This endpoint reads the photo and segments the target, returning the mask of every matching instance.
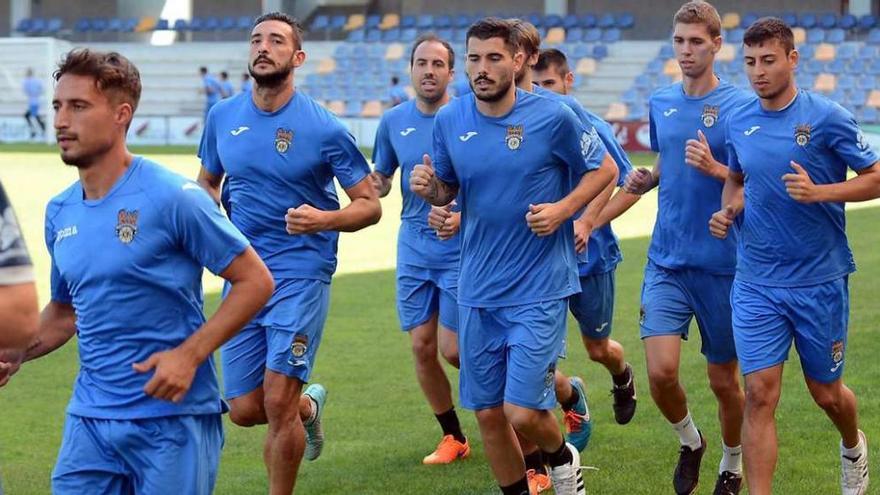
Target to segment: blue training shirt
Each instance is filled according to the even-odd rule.
[[[297,91],[284,106],[273,112],[262,111],[252,102],[252,93],[239,93],[220,102],[209,112],[199,151],[203,166],[214,175],[227,175],[231,220],[251,242],[276,279],[315,279],[329,283],[337,263],[338,231],[328,231],[303,235],[289,235],[286,231],[285,217],[287,210],[305,204],[324,211],[336,210],[340,207],[333,179],[337,179],[346,190],[358,184],[370,173],[369,165],[359,150],[352,136],[335,116],[305,94]]]
[[[540,238],[531,232],[525,219],[530,204],[550,203],[560,200],[570,192],[572,175],[579,177],[601,166],[605,151],[600,141],[595,139],[569,108],[558,102],[517,89],[515,103],[511,111],[500,117],[487,117],[477,110],[474,94],[455,99],[439,111],[435,119],[433,159],[436,177],[447,183],[458,186],[462,213],[459,304],[471,307],[500,307],[521,305],[564,298],[580,291],[573,245],[573,230],[570,222],[566,222],[552,235]]]
[[[738,248],[737,279],[762,285],[785,287],[814,285],[830,281],[855,271],[855,265],[846,237],[844,203],[799,203],[788,195],[782,178],[784,174],[795,173],[789,162],[793,161],[803,166],[815,184],[839,183],[846,180],[847,166],[857,171],[869,167],[878,161],[850,112],[824,96],[801,90],[791,105],[780,111],[765,111],[757,100],[734,111],[728,124],[728,142],[731,170],[745,174],[745,207]]]
[[[249,245],[244,237],[230,223],[200,186],[144,158],[137,157],[103,199],[85,200],[81,183],[77,182],[49,202],[46,212],[45,237],[51,260],[51,299],[75,308],[80,366],[67,412],[71,414],[102,419],[134,419],[177,415],[221,413],[221,403],[213,358],[206,360],[197,370],[192,386],[181,403],[154,399],[142,391],[154,372],[137,373],[131,367],[156,352],[167,351],[179,345],[204,323],[201,277],[203,266],[218,275]]]
[[[221,90],[220,81],[210,74],[206,74],[202,79],[203,88],[205,92],[207,105],[212,105],[221,100]]]
[[[28,104],[31,106],[39,106],[41,102],[42,96],[44,91],[42,82],[38,79],[34,77],[29,77],[24,80],[23,85],[23,91],[28,99]]]
[[[716,274],[734,274],[736,262],[736,233],[732,231],[724,241],[711,236],[707,226],[710,218],[719,208],[723,182],[708,176],[685,162],[686,141],[698,138],[697,129],[705,134],[714,158],[722,164],[727,164],[728,154],[725,144],[726,123],[733,109],[756,98],[753,94],[737,88],[722,79],[714,90],[700,98],[685,95],[682,83],[676,83],[658,90],[651,96],[649,113],[651,148],[659,154],[660,176],[657,217],[647,257],[658,265],[672,269],[697,269]]]
[[[377,132],[373,154],[375,170],[391,178],[397,168],[401,169],[401,190],[403,201],[397,251],[398,264],[430,268],[450,269],[458,267],[460,254],[460,235],[448,240],[440,240],[434,230],[428,226],[427,219],[431,206],[420,197],[410,191],[409,178],[415,165],[422,163],[424,154],[432,154],[434,115],[427,115],[419,111],[415,100],[409,100],[385,112],[381,119]]]

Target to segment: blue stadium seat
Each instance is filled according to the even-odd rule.
[[[816,47],[815,45],[805,44],[798,48],[800,55],[801,61],[812,59],[815,55]]]
[[[648,116],[647,111],[644,104],[642,105],[636,105],[629,109],[629,113],[627,117],[627,121],[638,121],[647,120]]]
[[[57,34],[63,27],[63,22],[61,18],[55,17],[56,18],[51,18],[47,21],[46,28],[46,33],[51,34]]]
[[[205,19],[201,17],[193,17],[190,21],[189,26],[189,30],[196,32],[200,32],[200,31],[204,30],[205,23]]]
[[[372,15],[367,16],[365,20],[365,27],[368,29],[374,29],[379,28],[382,19],[380,15],[374,14],[370,14]]]
[[[633,87],[639,89],[648,89],[653,86],[652,82],[651,77],[645,74],[641,74],[635,77],[633,84]]]
[[[828,63],[827,68],[830,73],[840,75],[846,73],[848,69],[848,61],[840,58],[836,58],[836,59]]]
[[[453,39],[454,42],[459,43],[464,43],[466,42],[467,34],[467,29],[457,29],[454,34]]]
[[[740,28],[736,28],[727,32],[727,34],[724,40],[725,42],[735,44],[741,44],[743,39],[744,30]]]
[[[109,32],[119,32],[123,31],[123,19],[116,17],[108,19],[107,30]]]
[[[609,53],[609,49],[606,45],[598,44],[593,47],[592,57],[598,61],[608,57]]]
[[[566,30],[565,41],[569,43],[575,42],[579,42],[583,41],[584,31],[581,27],[575,27]]]
[[[856,89],[849,94],[848,100],[851,105],[858,107],[862,107],[867,103],[868,91]]]
[[[434,24],[434,16],[426,14],[418,15],[416,27],[420,29],[429,29],[433,28]]]
[[[417,29],[413,28],[406,28],[401,30],[401,42],[408,43],[413,42],[418,37],[418,33]]]
[[[845,41],[845,30],[838,28],[827,30],[825,38],[825,42],[837,45]]]
[[[382,32],[382,42],[389,43],[395,42],[399,42],[401,37],[401,30],[397,28],[393,28],[386,31]]]
[[[851,30],[858,26],[858,19],[853,15],[849,14],[845,14],[840,17],[838,24],[838,28],[839,27],[846,30]]]
[[[330,20],[329,16],[325,15],[317,15],[314,19],[310,27],[311,31],[325,30],[329,28],[330,24]]]
[[[330,23],[330,29],[336,31],[340,30],[346,25],[348,17],[344,15],[336,15],[331,18]]]
[[[184,19],[178,19],[174,21],[173,29],[176,31],[184,31],[188,30],[189,27],[187,21]]]
[[[864,74],[859,76],[856,83],[858,88],[868,91],[870,90],[877,89],[878,85],[875,77],[871,75]]]
[[[31,18],[23,18],[17,23],[16,28],[16,32],[25,33],[30,30],[31,22]],[[82,21],[88,21],[88,19],[84,18],[79,20],[78,23]]]
[[[226,16],[222,18],[221,17],[220,22],[219,29],[226,32],[233,31],[237,30],[237,22],[235,18],[231,16]]]
[[[447,15],[440,15],[434,18],[433,29],[449,28],[453,28],[453,20],[451,16]]]
[[[532,13],[526,14],[525,19],[536,27],[541,28],[539,27],[544,27],[544,17],[541,13]],[[514,16],[509,16],[505,15],[504,17],[512,17]]]
[[[242,31],[248,31],[248,32],[252,30],[255,18],[250,16],[241,16],[237,18],[236,26],[237,30]]]
[[[859,54],[858,55],[859,59],[864,60],[869,62],[880,55],[879,51],[877,46],[871,45],[862,45],[859,50]]]
[[[625,12],[618,15],[616,22],[616,27],[620,29],[632,29],[635,25],[635,18],[633,14]]]
[[[32,20],[29,29],[28,34],[40,34],[45,32],[47,28],[47,23],[46,19],[42,18],[32,18]]]
[[[98,32],[103,32],[107,31],[108,25],[108,19],[102,17],[98,17],[91,20],[91,31]]]
[[[875,59],[868,65],[867,69],[867,73],[876,76],[880,75],[880,60]]]
[[[838,88],[833,91],[829,93],[825,93],[829,99],[845,106],[847,98],[846,93]]]
[[[850,42],[846,42],[841,44],[837,47],[836,54],[836,58],[840,60],[844,60],[848,61],[856,58],[858,54],[858,44]]]
[[[837,80],[837,89],[847,91],[854,90],[856,87],[856,80],[854,76],[848,75],[838,75]],[[829,69],[831,69],[831,73],[840,74],[840,72],[833,70],[833,68],[829,66]]]
[[[871,14],[867,14],[860,17],[858,22],[858,26],[860,30],[866,31],[875,28],[877,25],[877,17]]]
[[[584,43],[574,44],[569,55],[576,60],[583,58],[592,56],[592,49],[590,45]]]
[[[674,58],[674,52],[672,47],[670,43],[666,43],[661,46],[658,55],[659,58],[665,59]]]
[[[750,12],[745,14],[741,18],[740,28],[746,29],[757,20],[762,16],[753,12]]]
[[[589,29],[597,27],[598,23],[597,17],[593,14],[585,14],[580,17],[580,25],[582,28]]]
[[[168,30],[169,28],[169,23],[168,19],[164,19],[160,18],[161,19],[158,19],[154,28],[155,31],[164,30]]]
[[[544,19],[543,23],[545,28],[562,27],[564,23],[561,15],[555,14],[548,14]]]
[[[819,27],[826,29],[832,29],[838,27],[838,16],[833,13],[823,13],[820,17],[818,23]]]
[[[781,14],[780,18],[787,24],[792,28],[799,27],[797,14],[794,12],[788,11],[790,12],[785,12]]]
[[[815,82],[816,77],[812,74],[808,74],[802,71],[796,72],[796,78],[797,86],[806,89],[812,88]]]
[[[616,20],[613,14],[607,13],[600,16],[597,23],[597,27],[605,29],[611,28],[616,25]]]
[[[368,44],[367,49],[368,57],[376,59],[383,59],[387,49],[384,45],[378,44]]]
[[[87,32],[91,30],[91,19],[85,17],[77,20],[74,26],[74,31],[80,33]],[[21,22],[28,21],[28,27],[29,25],[29,19],[26,19]]]
[[[220,20],[214,16],[204,17],[203,31],[210,32],[215,32],[220,30]]]
[[[861,75],[866,73],[870,60],[859,58],[857,58],[849,62],[847,72],[856,76]]]
[[[613,29],[608,29],[603,32],[602,37],[602,41],[605,43],[614,43],[620,41],[622,37],[621,31],[616,28],[611,28]]]
[[[825,68],[824,63],[816,60],[808,60],[800,65],[805,73],[814,75],[819,73],[824,72]]]
[[[588,43],[593,43],[601,41],[602,37],[602,30],[598,28],[589,28],[584,31],[582,41]]]
[[[473,19],[470,15],[466,14],[459,14],[454,17],[452,25],[453,27],[461,29],[465,29],[469,27],[472,23]]]
[[[806,42],[809,44],[817,44],[821,43],[825,41],[825,31],[818,28],[814,28],[807,31],[807,35]]]
[[[799,15],[799,26],[805,29],[811,29],[817,27],[818,23],[818,19],[815,13],[803,13]]]
[[[417,18],[413,15],[406,15],[401,18],[400,27],[404,29],[415,28],[417,24]]]
[[[350,31],[346,39],[349,42],[361,42],[365,41],[366,34],[363,29],[357,29]]]
[[[567,14],[563,19],[563,27],[567,30],[572,29],[576,27],[580,27],[580,20],[577,15],[573,14]]]
[[[870,30],[869,35],[868,33],[867,43],[872,45],[876,45],[880,44],[880,29],[876,28]]]
[[[640,94],[638,90],[634,88],[630,88],[624,92],[621,96],[621,102],[626,104],[631,105],[639,98]]]
[[[872,107],[865,107],[862,111],[861,121],[864,123],[873,124],[880,123],[880,113],[876,108]]]

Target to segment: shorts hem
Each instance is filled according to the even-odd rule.
[[[741,372],[743,376],[744,376],[775,367],[783,365],[788,359],[784,359],[770,364],[764,364],[755,366],[748,369],[744,368],[741,368]]]

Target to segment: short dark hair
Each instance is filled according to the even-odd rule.
[[[507,19],[511,26],[514,39],[518,47],[522,49],[527,57],[539,52],[541,40],[541,36],[536,27],[531,23],[518,18]]]
[[[221,77],[225,79],[226,78],[228,78],[228,73],[225,71],[221,71],[220,74]]]
[[[199,72],[202,74],[207,74],[208,72],[208,71],[207,67],[203,66],[199,68]]]
[[[282,12],[271,12],[259,16],[254,22],[252,28],[254,28],[262,22],[271,21],[279,21],[288,24],[292,29],[294,41],[294,45],[297,50],[301,49],[304,32],[304,30],[300,22],[294,17]]]
[[[391,78],[391,82],[393,85],[397,85],[399,82],[399,78],[396,76],[392,76]]]
[[[419,36],[414,42],[411,49],[410,66],[412,67],[414,60],[414,53],[421,44],[429,42],[436,42],[441,44],[448,51],[448,58],[447,62],[450,69],[454,69],[455,55],[453,48],[447,40],[441,38],[434,33],[426,33]]]
[[[763,17],[754,22],[745,32],[743,38],[744,45],[748,46],[752,46],[761,44],[772,39],[777,39],[787,55],[794,49],[794,36],[790,27],[781,19],[774,17]]]
[[[555,48],[548,48],[540,51],[537,62],[533,67],[533,71],[545,71],[553,67],[555,67],[559,75],[564,78],[570,71],[570,69],[566,55],[561,51]]]
[[[70,50],[59,64],[57,70],[53,73],[53,77],[56,82],[65,74],[94,77],[98,90],[114,102],[126,102],[131,104],[133,114],[138,105],[142,89],[139,71],[136,66],[118,52],[103,52],[95,51],[85,48]]]
[[[682,5],[673,17],[673,25],[680,23],[687,24],[701,24],[705,26],[710,36],[713,38],[720,36],[721,30],[721,18],[715,7],[707,2],[700,0],[692,0]]]
[[[481,40],[486,40],[497,37],[503,39],[506,47],[511,55],[515,54],[518,48],[513,29],[510,23],[506,20],[495,17],[487,17],[473,23],[469,28],[466,35],[466,44],[472,37]]]

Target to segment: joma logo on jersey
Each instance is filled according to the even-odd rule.
[[[120,208],[117,217],[116,235],[121,242],[125,244],[130,244],[133,240],[137,232],[137,223],[139,214],[137,210],[129,211]]]
[[[811,126],[808,124],[804,124],[796,126],[795,137],[795,141],[799,146],[804,147],[809,143],[811,135]]]
[[[719,106],[705,105],[704,106],[701,117],[702,122],[705,127],[709,128],[713,127],[716,123],[718,119],[719,113]]]
[[[517,126],[508,126],[507,130],[507,134],[505,140],[508,148],[514,151],[520,148],[524,137],[524,129],[522,125]]]
[[[276,131],[275,140],[275,145],[276,151],[283,154],[286,153],[291,145],[293,137],[293,132],[289,129],[278,128]]]

